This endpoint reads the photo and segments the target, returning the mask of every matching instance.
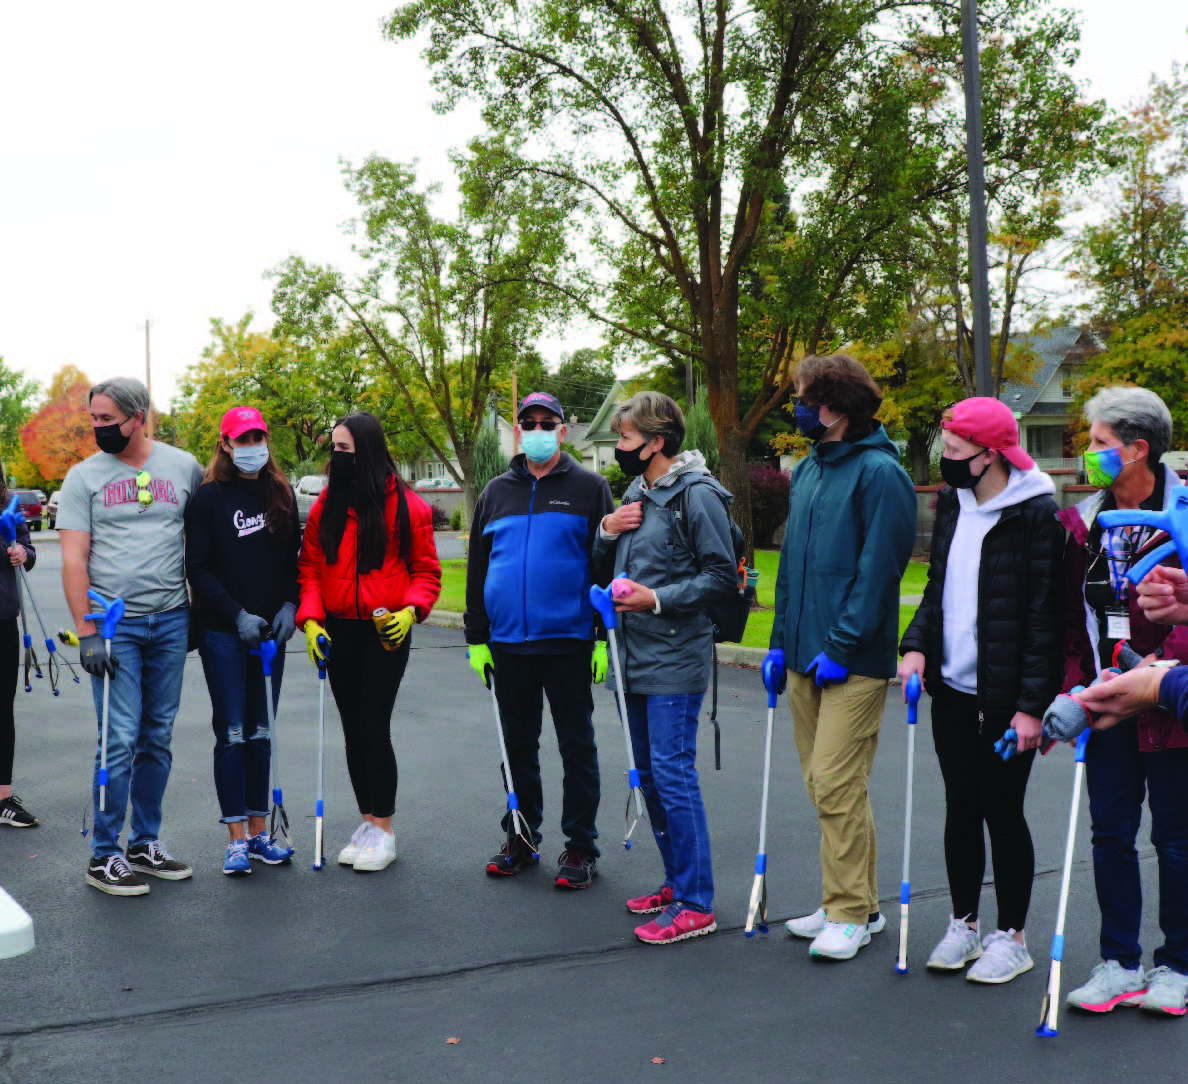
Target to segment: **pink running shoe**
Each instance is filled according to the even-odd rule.
[[[713,913],[703,913],[690,910],[678,902],[674,902],[660,917],[636,928],[635,933],[640,940],[650,944],[665,944],[700,936],[716,931],[716,921]]]
[[[629,911],[636,914],[649,914],[658,913],[662,911],[673,902],[673,891],[671,886],[665,884],[655,892],[630,899],[626,902],[626,906]]]

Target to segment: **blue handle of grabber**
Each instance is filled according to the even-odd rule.
[[[271,639],[261,640],[259,648],[250,649],[249,654],[256,655],[261,658],[262,669],[264,676],[271,676],[273,662],[277,653],[277,646],[275,641]]]
[[[325,658],[317,662],[318,676],[319,680],[325,680],[327,674],[328,656],[330,646],[330,642],[323,636],[319,636],[317,639],[318,646],[320,647]]]
[[[1093,731],[1087,728],[1079,734],[1075,741],[1074,752],[1076,762],[1084,762],[1087,743]]]
[[[782,675],[777,667],[769,661],[765,659],[762,669],[762,679],[768,695],[768,708],[774,708],[777,704]]]
[[[13,496],[8,506],[0,516],[0,540],[6,547],[15,544],[16,539],[17,527],[25,519],[18,497]]]
[[[905,684],[905,694],[907,705],[907,721],[909,725],[916,725],[918,720],[918,705],[922,692],[921,682],[918,674],[912,673]]]
[[[113,599],[109,602],[94,589],[89,589],[86,596],[104,608],[102,615],[95,613],[85,615],[84,620],[98,622],[102,616],[102,635],[105,640],[109,640],[113,638],[119,622],[124,615],[125,609],[124,601],[118,597]]]
[[[1158,564],[1174,551],[1179,554],[1182,566],[1188,569],[1188,492],[1180,492],[1178,487],[1173,493],[1169,507],[1161,512],[1133,509],[1104,511],[1098,515],[1098,520],[1104,528],[1131,526],[1149,526],[1166,532],[1171,540],[1128,570],[1125,577],[1136,586]]]
[[[604,588],[592,585],[589,592],[589,597],[592,605],[602,619],[604,626],[609,630],[617,627],[617,616],[614,609],[614,602],[610,585]],[[626,578],[627,574],[623,572],[617,578]]]

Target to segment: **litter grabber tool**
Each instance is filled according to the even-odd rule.
[[[22,637],[24,672],[24,692],[32,692],[32,678],[41,679],[43,676],[27,625],[27,617],[24,604],[23,577],[23,569],[18,569],[18,605]],[[10,503],[0,516],[0,542],[6,550],[16,543],[17,526],[25,520],[18,498],[14,496]]]
[[[123,600],[117,597],[109,601],[93,589],[87,591],[87,597],[102,607],[102,613],[92,613],[85,615],[84,619],[95,623],[96,628],[101,628],[105,651],[110,660],[111,654],[111,642],[119,622],[124,615],[125,607]],[[98,775],[99,797],[99,811],[105,811],[105,793],[108,780],[107,761],[107,747],[110,689],[111,674],[109,668],[105,667],[103,677],[103,691],[101,725],[100,766]]]
[[[487,664],[484,668],[484,681],[490,692],[498,734],[500,754],[500,766],[507,799],[506,830],[507,853],[505,861],[510,865],[514,859],[514,853],[518,845],[526,847],[535,859],[540,856],[533,841],[531,829],[519,807],[507,753],[505,737],[494,682],[494,668]]]
[[[39,610],[27,573],[21,568],[18,573],[26,595],[35,615],[47,651],[46,666],[53,695],[60,696],[60,666],[63,661],[70,672],[72,681],[76,684],[80,684],[79,676],[70,660],[59,652],[54,639],[48,632]]]
[[[317,643],[322,655],[316,661],[318,672],[319,704],[318,737],[316,765],[315,843],[312,869],[321,871],[325,866],[324,847],[324,810],[323,777],[325,716],[325,693],[328,655],[331,644],[326,636],[318,636]]]
[[[592,584],[589,594],[592,605],[599,614],[607,631],[610,654],[615,673],[617,702],[626,745],[629,790],[625,818],[626,823],[623,844],[626,850],[633,846],[631,836],[640,819],[644,817],[644,802],[634,755],[628,718],[623,679],[616,635],[617,621],[613,596],[614,580],[605,589]],[[625,572],[616,579],[626,578]]]
[[[270,816],[269,833],[272,843],[282,845],[290,859],[294,852],[290,839],[289,822],[283,803],[283,795],[280,777],[278,744],[274,710],[272,680],[273,664],[277,654],[277,644],[273,638],[261,639],[259,648],[251,649],[249,653],[260,657],[264,681],[266,713],[270,739],[272,787],[273,803]]]
[[[779,694],[786,686],[786,673],[781,662],[770,658],[764,661],[762,676],[768,703],[758,849],[755,866],[755,877],[751,892],[744,932],[746,937],[753,937],[756,930],[766,934],[769,930],[767,919],[766,857],[766,833],[774,716]]]
[[[1178,555],[1183,568],[1188,569],[1188,492],[1182,487],[1173,488],[1168,508],[1162,511],[1135,509],[1123,509],[1101,512],[1097,518],[1102,527],[1108,530],[1125,527],[1149,527],[1166,533],[1170,539],[1125,570],[1124,577],[1136,586],[1157,566],[1173,555]]]
[[[918,674],[913,673],[907,679],[904,688],[907,711],[907,756],[903,861],[900,892],[900,904],[901,910],[899,948],[896,969],[897,974],[906,974],[908,970],[907,958],[910,898],[910,852],[913,805],[914,751],[919,702],[921,695],[921,682]]]
[[[1055,1037],[1058,1033],[1057,1022],[1059,1006],[1062,960],[1064,944],[1064,928],[1067,906],[1084,767],[1086,745],[1092,733],[1090,729],[1083,729],[1077,738],[1074,746],[1075,758],[1074,780],[1055,931],[1052,941],[1050,971],[1041,1014],[1041,1021],[1034,1033],[1039,1037]]]

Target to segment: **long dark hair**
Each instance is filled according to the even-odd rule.
[[[319,538],[326,561],[335,564],[349,511],[354,508],[357,519],[357,570],[362,574],[381,568],[386,558],[390,528],[386,520],[386,497],[389,478],[395,478],[402,508],[405,504],[402,482],[387,446],[382,426],[378,418],[369,412],[356,412],[343,417],[334,427],[345,426],[352,435],[355,448],[355,468],[353,478],[349,485],[334,482],[332,473],[324,493]],[[409,532],[402,521],[400,528],[401,555],[406,554],[410,543]]]
[[[265,520],[274,544],[283,547],[288,544],[292,530],[292,514],[295,498],[288,480],[275,461],[269,443],[269,459],[258,475],[265,512]],[[203,482],[215,481],[223,483],[235,481],[242,476],[234,464],[232,455],[226,450],[220,437],[211,460],[204,474]]]

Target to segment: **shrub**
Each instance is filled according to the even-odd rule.
[[[787,517],[789,505],[790,477],[788,473],[766,464],[749,464],[747,468],[751,494],[753,535],[755,548],[772,548],[775,533]]]
[[[683,446],[684,450],[700,450],[711,473],[717,475],[720,464],[720,457],[716,431],[710,414],[705,387],[697,389],[695,405],[686,413],[686,431]]]
[[[430,505],[432,512],[432,522],[434,531],[440,531],[448,529],[450,525],[450,516],[438,502],[431,502]]]
[[[462,505],[458,505],[451,514],[449,518],[449,527],[451,531],[462,531],[464,524],[464,510]]]
[[[494,428],[486,427],[479,432],[474,448],[473,483],[476,494],[480,494],[489,482],[503,473],[508,469],[508,461],[500,449],[498,432]]]
[[[621,469],[616,462],[606,466],[601,472],[608,482],[613,497],[617,500],[621,500],[632,480]]]

